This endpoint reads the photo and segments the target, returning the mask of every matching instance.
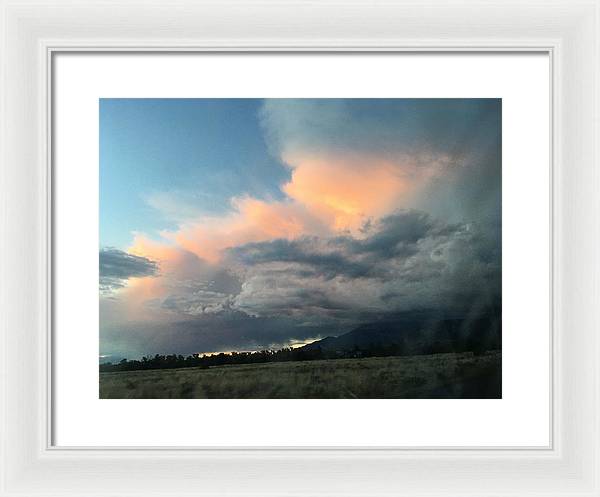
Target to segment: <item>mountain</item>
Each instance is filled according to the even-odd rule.
[[[490,315],[473,318],[439,318],[414,315],[398,319],[372,322],[361,325],[347,333],[336,337],[328,337],[301,347],[306,350],[320,349],[327,352],[346,352],[354,350],[392,352],[399,355],[410,355],[445,352],[481,351],[501,349],[501,316]]]

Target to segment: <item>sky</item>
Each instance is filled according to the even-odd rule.
[[[99,250],[100,356],[134,358],[157,353],[187,354],[297,346],[323,337],[343,334],[362,324],[413,312],[433,312],[455,317],[484,312],[499,305],[501,280],[501,100],[490,99],[100,99],[100,245]]]

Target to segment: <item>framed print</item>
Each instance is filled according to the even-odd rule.
[[[483,2],[367,5],[360,2],[250,4],[193,2],[149,6],[118,0],[109,6],[93,3],[3,3],[2,86],[2,311],[3,335],[1,495],[83,493],[92,488],[97,494],[376,495],[403,493],[409,495],[600,495],[597,309],[600,230],[598,196],[598,2],[502,5]]]
[[[549,326],[532,326],[529,319],[550,320],[549,282],[549,57],[545,54],[251,54],[57,54],[54,59],[54,187],[64,193],[55,199],[55,271],[62,274],[54,293],[54,353],[64,359],[55,363],[53,443],[60,446],[121,446],[424,447],[548,447],[551,443]],[[370,411],[373,401],[385,401],[386,413],[375,428],[346,435]],[[465,75],[442,87],[428,74],[451,67]],[[152,426],[171,416],[178,416],[177,428],[148,436]],[[386,87],[353,76],[358,64],[388,83]],[[255,70],[242,91],[226,71]],[[527,233],[528,246],[520,244],[524,208],[537,228]],[[244,409],[247,419],[222,423],[234,405]],[[317,71],[322,80],[287,76],[294,68],[300,74]],[[100,223],[86,223],[80,213],[93,211]],[[152,76],[156,67],[168,67],[166,80]],[[174,400],[194,398],[183,414]],[[192,213],[171,218],[174,204]],[[154,400],[152,413],[134,399]],[[200,416],[212,427],[209,431],[195,425]],[[517,371],[533,367],[538,373],[524,377]],[[519,72],[529,83],[504,76]],[[91,432],[85,426],[92,420],[101,428]],[[99,159],[99,168],[79,167]],[[282,88],[299,98],[281,97]],[[78,333],[82,323],[94,333]],[[407,420],[406,427],[397,427],[396,418]],[[527,283],[513,275],[528,273]],[[104,79],[117,70],[120,79]]]

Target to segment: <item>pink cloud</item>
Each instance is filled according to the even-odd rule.
[[[292,239],[305,235],[329,235],[344,231],[356,232],[367,220],[383,216],[399,208],[407,207],[416,191],[432,177],[443,173],[447,161],[442,157],[431,157],[419,158],[401,157],[396,160],[369,155],[348,156],[344,154],[317,156],[295,154],[283,158],[292,170],[291,180],[281,187],[289,199],[278,201],[267,201],[249,197],[231,199],[233,211],[223,216],[206,216],[184,223],[175,231],[166,231],[161,233],[167,244],[154,242],[138,237],[130,252],[135,254],[167,261],[166,269],[174,262],[167,262],[178,257],[178,248],[190,252],[210,263],[217,263],[221,258],[225,249],[252,242],[258,242],[281,238]]]

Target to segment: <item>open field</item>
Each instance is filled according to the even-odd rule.
[[[472,352],[398,357],[376,357],[352,359],[333,359],[327,360],[220,366],[207,369],[192,368],[100,373],[100,398],[459,398],[501,398],[501,352],[495,351],[476,356]]]

